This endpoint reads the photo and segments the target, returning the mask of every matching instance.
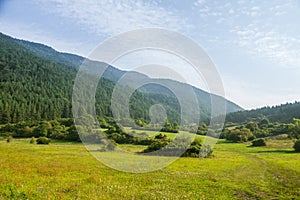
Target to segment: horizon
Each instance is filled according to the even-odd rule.
[[[90,51],[106,39],[120,33],[138,28],[157,27],[173,30],[189,37],[201,45],[216,65],[223,82],[225,93],[225,98],[248,110],[269,106],[273,106],[300,101],[300,90],[297,86],[300,82],[298,78],[300,74],[300,61],[298,57],[300,53],[300,40],[299,36],[300,28],[295,19],[299,16],[299,2],[295,0],[267,2],[252,1],[248,3],[243,1],[239,1],[235,3],[229,2],[219,5],[217,1],[210,1],[200,0],[192,2],[169,1],[157,1],[145,2],[141,0],[132,2],[112,3],[101,2],[77,3],[71,4],[67,2],[54,1],[44,2],[39,1],[24,2],[14,1],[0,1],[0,32],[16,38],[39,43],[49,46],[58,51],[88,57]],[[190,84],[206,91],[203,87],[191,80]],[[124,70],[119,64],[118,69]]]

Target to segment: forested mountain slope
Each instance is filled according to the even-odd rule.
[[[240,123],[253,120],[255,118],[263,118],[267,117],[271,122],[274,122],[289,123],[293,121],[293,118],[300,118],[300,102],[293,102],[295,103],[290,103],[282,104],[277,106],[258,108],[260,109],[255,109],[248,111],[241,111],[233,113],[228,114],[225,120],[229,122]]]
[[[66,53],[57,52],[52,48],[45,45],[27,41],[15,39],[14,40],[18,43],[37,55],[46,59],[76,68],[80,66],[85,59],[85,58],[77,55]],[[211,101],[211,94],[196,87],[192,87],[198,99],[200,106],[200,110],[203,111],[203,116],[209,117]],[[151,84],[146,86],[139,89],[139,91],[149,94],[154,98],[155,97],[161,100],[161,95],[157,94],[169,95],[174,97],[174,95],[164,87],[160,86],[156,84]],[[112,66],[108,66],[103,76],[103,77],[116,83],[126,72],[118,69]],[[177,81],[168,79],[164,79],[159,81],[175,88],[184,87],[188,89],[192,86]],[[226,105],[227,109],[226,113],[234,112],[243,110],[240,106],[230,101],[226,100]],[[132,81],[140,80],[144,80],[149,78],[143,74],[135,72],[131,72]],[[102,63],[106,68],[106,64],[99,62],[100,66]],[[216,97],[219,99],[224,99],[221,97]]]
[[[0,98],[0,123],[12,123],[20,121],[45,119],[48,120],[57,118],[72,117],[71,108],[71,99],[73,86],[78,67],[84,59],[83,57],[65,53],[60,53],[44,45],[15,39],[0,33]],[[131,99],[131,114],[133,118],[149,120],[148,111],[151,105],[161,103],[165,106],[170,119],[173,120],[178,120],[180,115],[180,110],[174,94],[170,93],[165,93],[161,87],[156,90],[150,89],[145,86],[135,93]],[[100,82],[96,94],[96,106],[97,114],[101,116],[111,116],[110,103],[111,94],[116,82],[125,72],[110,66],[105,73],[104,77]],[[206,118],[210,116],[210,94],[194,87],[194,89],[198,97],[201,110],[202,119]],[[227,101],[228,108],[226,112],[232,112],[242,109],[232,102]],[[133,79],[144,78],[149,78],[141,73],[131,72]],[[185,87],[182,83],[170,80],[164,80],[177,87]]]

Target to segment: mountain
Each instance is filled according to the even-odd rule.
[[[257,119],[268,118],[269,121],[274,122],[289,123],[293,121],[293,118],[300,118],[300,102],[296,102],[292,103],[288,103],[270,107],[269,106],[257,109],[255,109],[247,111],[241,111],[233,113],[228,114],[226,117],[226,121],[229,122],[237,123],[241,123],[253,120],[254,121]]]
[[[42,44],[26,41],[25,40],[13,39],[18,43],[19,43],[26,48],[37,55],[41,57],[55,62],[73,67],[78,68],[86,58],[77,55],[66,53],[57,52],[52,48]],[[193,89],[197,96],[199,102],[203,109],[205,108],[210,111],[211,99],[211,95],[218,98],[222,99],[222,98],[204,91],[200,89],[193,86]],[[103,75],[103,77],[116,83],[124,74],[128,72],[120,70],[112,66],[108,66],[106,70]],[[151,84],[144,87],[140,88],[141,91],[145,93],[152,94],[152,96],[156,94],[161,94],[166,95],[164,94],[173,95],[169,92],[163,87],[156,84]],[[226,100],[226,105],[227,109],[226,113],[229,113],[244,110],[240,106],[230,101]],[[161,81],[173,87],[179,87],[183,86],[186,88],[190,88],[191,86],[187,84],[176,81],[174,80],[166,79]],[[130,72],[133,78],[132,81],[137,80],[145,80],[150,78],[143,74],[136,72]],[[107,64],[99,62],[100,65],[107,66]]]
[[[72,118],[71,107],[71,101],[74,82],[77,72],[77,68],[73,67],[48,60],[38,56],[21,45],[12,38],[2,34],[0,37],[0,123],[13,123],[21,121],[42,120],[49,120],[59,118]],[[102,117],[111,117],[110,102],[112,91],[116,84],[111,81],[103,78],[99,82],[96,93],[96,112]],[[131,114],[136,118],[148,119],[148,111],[144,108],[149,108],[153,104],[157,103],[140,92],[136,92],[132,97]],[[177,111],[167,105],[165,105],[169,112],[169,116],[172,120],[176,120]]]
[[[4,123],[25,120],[53,119],[63,117],[72,117],[71,112],[71,98],[74,81],[78,68],[85,58],[71,54],[58,52],[50,47],[41,44],[15,39],[0,33],[0,86],[1,90],[0,94],[1,98],[0,105],[0,122]],[[131,116],[137,119],[141,118],[149,121],[148,111],[151,105],[161,103],[165,106],[169,117],[173,120],[178,120],[180,115],[180,108],[174,94],[167,92],[165,87],[157,86],[161,81],[175,88],[182,88],[184,91],[189,85],[176,81],[165,79],[155,80],[158,84],[150,84],[142,87],[134,93],[131,99]],[[111,116],[110,103],[111,94],[115,85],[118,81],[126,72],[118,69],[110,65],[105,72],[98,86],[96,94],[96,111],[104,116]],[[197,88],[193,87],[200,105],[202,119],[210,117],[210,94]],[[135,72],[130,72],[129,75],[133,83],[139,80],[153,80],[143,74]],[[242,110],[239,106],[227,100],[227,113]],[[106,63],[96,62],[100,66],[106,66]],[[194,105],[190,105],[191,113]]]

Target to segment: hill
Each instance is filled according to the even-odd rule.
[[[274,122],[289,123],[293,121],[293,118],[300,118],[300,102],[296,102],[292,103],[288,103],[270,107],[269,106],[257,109],[255,109],[247,111],[241,111],[233,113],[228,114],[226,117],[226,121],[229,122],[237,123],[241,123],[253,120],[253,119],[262,118],[267,118],[272,122]]]
[[[1,98],[0,105],[0,123],[12,123],[27,120],[39,120],[44,119],[48,120],[65,117],[72,117],[71,108],[71,100],[72,90],[77,71],[84,58],[76,55],[58,52],[50,47],[40,44],[12,38],[0,33],[0,73],[0,86],[1,90],[0,94]],[[148,111],[152,104],[162,103],[166,108],[169,118],[173,121],[179,121],[180,111],[175,95],[171,93],[165,92],[165,88],[148,85],[135,92],[131,99],[131,113],[134,118],[148,120]],[[111,116],[110,103],[111,94],[116,83],[125,72],[109,66],[99,84],[96,94],[96,110],[99,115],[108,117]],[[197,88],[193,87],[197,95],[201,111],[201,118],[204,119],[210,117],[210,94]],[[159,83],[161,81],[166,82],[174,87],[180,87],[184,90],[188,85],[175,81],[174,80],[155,80]],[[231,101],[227,101],[227,112],[234,112],[242,109]],[[133,81],[141,79],[151,79],[143,74],[135,72],[130,72]],[[107,65],[104,63],[98,62],[99,65]],[[190,105],[191,111],[194,105]]]

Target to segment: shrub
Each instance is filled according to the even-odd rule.
[[[148,146],[148,148],[144,150],[144,154],[145,153],[156,151],[166,146],[167,144],[168,146],[168,142],[159,140],[152,143],[152,144]]]
[[[101,146],[99,150],[98,148],[98,151],[105,152],[109,151],[113,151],[115,149],[116,145],[117,144],[113,141],[110,141],[105,139],[101,139],[100,142],[100,146]]]
[[[200,145],[201,146],[203,142],[201,138],[199,137],[195,137],[194,140],[191,145]]]
[[[30,141],[30,144],[35,144],[36,142],[36,141],[35,137],[32,137]]]
[[[10,136],[6,138],[7,143],[9,143],[14,139],[12,138],[14,137]]]
[[[296,152],[300,152],[300,140],[297,140],[294,145],[293,148],[294,148]]]
[[[169,139],[167,137],[164,133],[164,135],[160,133],[160,134],[155,136],[155,139],[160,139],[165,141]]]
[[[252,146],[256,147],[261,146],[266,146],[266,143],[264,139],[257,139],[252,141]]]
[[[207,158],[212,156],[212,151],[213,153],[211,146],[209,145],[202,145],[202,146],[199,153],[199,158]]]
[[[46,137],[39,137],[36,142],[38,143],[36,144],[48,144],[52,141],[48,138]]]
[[[226,137],[226,139],[234,142],[245,142],[252,138],[253,138],[253,134],[248,128],[244,128],[240,127],[241,128],[236,128],[232,130],[231,129]]]

